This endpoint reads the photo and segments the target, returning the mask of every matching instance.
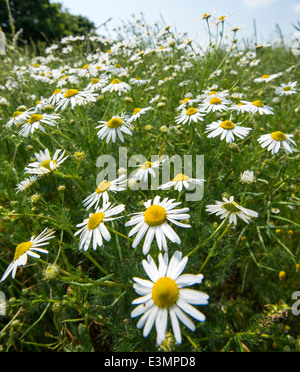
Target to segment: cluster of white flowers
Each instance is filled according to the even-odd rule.
[[[60,60],[54,55],[60,47],[62,54],[72,54],[73,48],[72,43],[85,40],[87,36],[70,36],[61,40],[61,45],[54,44],[46,49],[46,57],[40,57],[29,66],[16,66],[13,71],[19,82],[29,76],[37,82],[49,87],[53,93],[46,97],[31,97],[40,99],[30,108],[18,107],[11,115],[5,126],[7,131],[18,128],[18,133],[24,141],[41,134],[51,136],[54,131],[59,132],[69,111],[73,119],[76,109],[86,123],[83,110],[91,108],[97,110],[103,97],[109,97],[110,101],[101,119],[94,123],[95,139],[104,146],[129,141],[143,127],[138,125],[146,118],[152,123],[144,128],[150,131],[158,109],[164,111],[169,99],[162,94],[163,88],[174,85],[180,90],[189,88],[190,80],[177,81],[179,71],[192,71],[194,65],[187,56],[191,48],[196,56],[203,52],[196,44],[197,36],[190,38],[176,32],[170,33],[171,25],[162,28],[156,35],[155,45],[138,50],[138,38],[114,42],[110,39],[94,36],[89,39],[111,47],[106,51],[97,50],[72,66],[63,64],[59,67],[49,68],[50,62]],[[203,186],[206,180],[179,173],[158,187],[159,193],[174,187],[179,199],[157,196],[143,202],[143,209],[130,215],[124,226],[130,228],[127,239],[132,240],[132,249],[141,246],[141,253],[147,257],[141,263],[150,280],[133,277],[134,289],[140,297],[131,303],[138,306],[130,313],[133,318],[140,317],[136,327],[143,328],[143,334],[146,338],[155,324],[157,334],[156,341],[160,346],[166,338],[169,317],[176,342],[180,344],[182,340],[179,321],[192,331],[197,329],[190,317],[202,323],[207,318],[192,305],[207,305],[209,297],[206,293],[186,288],[203,282],[203,274],[182,274],[189,259],[177,249],[169,260],[169,243],[180,245],[181,241],[177,228],[192,228],[188,207],[182,207],[179,198],[182,192],[194,186]],[[245,140],[256,135],[257,129],[242,124],[248,120],[275,115],[275,109],[255,97],[245,98],[246,93],[231,92],[232,89],[221,89],[215,84],[197,93],[196,98],[188,91],[172,112],[173,128],[194,127],[207,136],[206,142],[218,137],[230,145],[239,140]],[[131,181],[123,173],[116,179],[103,179],[92,192],[82,198],[86,216],[79,223],[75,224],[79,250],[86,252],[90,246],[95,250],[111,241],[114,230],[110,228],[111,221],[123,219],[126,206],[110,200],[125,190],[130,182],[147,181],[151,176],[155,178],[164,161],[161,157],[156,161],[146,161],[138,166]],[[28,177],[16,186],[16,194],[30,188],[39,180],[59,172],[69,162],[64,163],[70,154],[64,147],[56,149],[52,157],[47,146],[34,154],[35,160],[28,163],[24,170]],[[17,267],[26,265],[28,256],[40,259],[39,253],[49,253],[43,247],[54,237],[55,231],[46,228],[42,233],[17,246],[13,260],[2,276],[1,283],[10,275],[15,278]],[[238,218],[248,224],[259,217],[259,213],[236,203],[234,196],[229,195],[212,204],[206,205],[206,211],[237,227]],[[286,134],[276,128],[272,133],[258,136],[257,143],[273,155],[283,148],[286,153],[292,153],[297,145],[292,134]],[[174,49],[183,52],[181,62],[164,66],[158,75],[154,64],[141,77],[137,74],[139,66],[151,55],[170,56]],[[236,53],[237,65],[252,67],[259,63],[256,52],[241,52]],[[232,13],[214,19],[215,10],[196,17],[197,21],[204,20],[219,29]],[[297,81],[276,87],[275,95],[288,99],[296,92]],[[252,82],[264,85],[284,75],[280,72],[255,78]],[[154,92],[149,102],[134,100],[132,91],[139,89],[146,92]],[[247,187],[256,181],[253,171],[248,170],[240,174],[239,179]],[[220,77],[223,72],[221,67],[208,73],[209,81]],[[158,266],[149,253],[153,245],[159,249]],[[17,90],[19,83],[9,80],[4,87],[9,91]],[[141,104],[128,114],[123,105],[128,103]],[[118,62],[118,52],[126,56],[127,66],[121,66]],[[160,136],[168,133],[170,128],[163,122],[160,127]],[[109,106],[114,101],[122,101],[122,109]],[[228,32],[235,34],[241,27],[234,25]],[[1,105],[9,107],[5,101],[1,100]],[[257,50],[268,45],[257,45]],[[236,75],[236,71],[231,70],[229,74]]]

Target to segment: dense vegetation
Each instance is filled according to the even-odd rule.
[[[292,295],[300,289],[299,207],[299,95],[296,82],[299,78],[299,59],[284,45],[258,45],[254,47],[238,41],[238,30],[232,30],[225,39],[227,17],[214,19],[207,15],[199,22],[207,22],[211,43],[206,47],[165,25],[149,25],[139,18],[116,31],[116,38],[85,35],[66,38],[45,48],[41,45],[34,50],[27,45],[14,48],[8,39],[7,54],[0,60],[0,144],[0,204],[1,221],[0,230],[0,289],[6,297],[6,308],[0,317],[0,345],[2,351],[257,351],[299,351],[300,333],[299,316],[292,310],[297,298]],[[193,321],[196,327],[193,333],[186,323],[179,322],[183,341],[176,345],[173,327],[168,323],[166,340],[158,347],[155,326],[145,338],[131,314],[135,307],[131,302],[139,296],[133,288],[134,278],[149,280],[142,264],[147,257],[143,252],[144,239],[133,249],[135,235],[129,236],[131,214],[144,211],[147,200],[154,200],[156,196],[182,202],[176,208],[189,208],[183,212],[182,223],[190,228],[169,223],[180,238],[180,244],[169,229],[167,243],[170,260],[176,250],[189,257],[183,274],[203,274],[203,281],[190,287],[209,295],[208,303],[202,306],[193,305],[207,318],[201,322]],[[120,148],[126,148],[128,159],[140,153],[149,163],[141,165],[142,171],[156,168],[156,179],[162,184],[163,157],[192,155],[194,168],[197,155],[204,155],[204,194],[201,200],[188,201],[189,190],[184,187],[181,191],[141,187],[132,172],[137,169],[119,157]],[[87,250],[79,249],[80,241],[88,238],[73,235],[79,230],[78,224],[96,214],[94,204],[88,211],[83,202],[90,194],[101,195],[100,208],[106,189],[112,204],[125,207],[116,220],[104,222],[112,239],[106,239],[93,250],[91,242]],[[123,174],[129,179],[124,190],[111,192],[97,175],[106,166],[96,161],[102,155],[111,155],[116,161],[116,179]],[[30,239],[48,228],[56,232],[43,248],[49,253],[37,252],[41,258],[30,256]],[[99,121],[110,134],[121,125],[124,139],[99,135]],[[148,252],[157,264],[162,242],[154,239]],[[228,215],[222,221],[218,215],[208,213],[209,206],[223,200],[221,211]],[[252,128],[228,141],[220,135],[239,127]],[[275,146],[273,152],[258,141],[264,134]],[[221,129],[211,138],[208,125],[218,122]],[[157,227],[161,221],[148,213],[146,223]],[[88,222],[89,232],[96,229],[98,215]],[[199,177],[193,168],[181,181]],[[158,285],[152,295],[156,304],[160,304]],[[17,270],[14,277],[6,271],[12,263]],[[38,158],[39,151],[45,154],[48,148],[51,157]],[[46,38],[57,37],[56,31],[51,28]],[[16,22],[16,29],[24,27],[23,38],[28,28]],[[176,176],[172,164],[170,180]],[[216,104],[225,106],[216,112]],[[177,298],[172,291],[172,305]],[[178,118],[187,118],[184,124]],[[60,148],[59,157],[53,157]]]
[[[14,35],[19,32],[19,42],[24,43],[42,41],[46,43],[61,40],[63,37],[73,35],[73,36],[84,35],[92,32],[95,28],[94,23],[85,17],[72,15],[62,7],[61,3],[52,3],[48,0],[0,0],[0,26],[5,33]]]

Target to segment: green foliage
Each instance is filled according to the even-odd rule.
[[[299,93],[288,96],[277,96],[274,91],[280,84],[297,81],[299,77],[299,60],[281,44],[258,49],[242,48],[235,40],[235,32],[229,45],[222,44],[224,33],[204,51],[194,42],[174,33],[167,27],[146,27],[138,20],[119,31],[116,40],[87,36],[83,40],[74,38],[51,49],[38,51],[30,46],[15,49],[9,44],[8,55],[1,60],[0,175],[0,274],[4,272],[13,259],[15,247],[47,227],[55,229],[55,237],[46,248],[50,252],[39,259],[29,257],[26,265],[18,268],[15,279],[8,277],[0,286],[8,301],[7,314],[0,317],[0,345],[2,351],[148,351],[211,351],[215,352],[282,351],[299,351],[300,330],[299,316],[292,314],[292,294],[300,289],[299,213],[299,149],[287,154],[282,150],[273,155],[266,149],[262,149],[257,140],[261,135],[279,131],[293,135],[297,144],[299,137]],[[181,324],[182,345],[175,345],[171,325],[167,338],[161,347],[157,348],[155,328],[146,339],[130,315],[133,308],[132,301],[138,297],[133,288],[133,277],[148,279],[142,265],[142,243],[133,250],[127,222],[133,213],[143,211],[143,203],[157,195],[178,200],[189,209],[191,229],[173,226],[182,241],[180,245],[167,241],[170,255],[179,250],[189,258],[185,273],[204,274],[203,283],[192,287],[209,295],[209,304],[198,308],[206,317],[206,322],[198,323],[194,333]],[[128,190],[109,194],[112,202],[126,205],[123,218],[106,224],[113,239],[93,251],[91,245],[86,253],[78,249],[79,238],[74,236],[76,226],[90,215],[81,202],[96,189],[97,157],[107,154],[117,159],[122,146],[127,147],[128,157],[140,153],[150,160],[152,155],[204,155],[206,180],[203,200],[186,202],[187,190]],[[55,126],[44,125],[45,132],[38,129],[26,137],[20,135],[21,124],[6,126],[15,111],[38,107],[38,102],[49,98],[58,87],[83,91],[94,77],[105,78],[107,84],[116,77],[128,83],[131,78],[150,79],[145,86],[131,85],[131,90],[120,95],[99,90],[96,101],[60,111],[48,104],[44,107],[47,113],[61,115]],[[234,104],[242,99],[250,101],[260,100],[274,109],[274,115],[240,114],[226,112],[206,114],[203,122],[178,125],[175,121],[179,104],[186,97],[206,96],[211,90],[227,91]],[[24,168],[35,159],[33,155],[47,148],[53,156],[56,149],[63,149],[68,157],[60,166],[23,191],[16,193],[15,187],[25,178]],[[106,143],[97,136],[99,122],[125,112],[131,115],[135,108],[152,107],[134,123],[133,136],[124,135],[125,142]],[[240,219],[235,227],[206,212],[206,206],[232,195],[240,205],[260,214],[248,224]],[[217,138],[207,138],[206,125],[220,119],[232,120],[252,129],[249,135],[230,144]],[[256,182],[247,185],[240,182],[240,174],[247,170],[254,171]],[[254,83],[255,77],[281,73],[276,79],[269,82]],[[94,76],[89,75],[87,64],[103,67]],[[157,263],[159,250],[154,242],[149,252]],[[117,64],[128,70],[124,75],[115,69]],[[76,79],[65,80],[67,75]]]
[[[47,43],[62,39],[63,37],[71,35],[83,35],[92,32],[95,28],[94,23],[82,16],[74,16],[65,11],[60,3],[50,3],[49,0],[10,0],[9,2],[14,29],[14,32],[21,30],[21,39],[27,42],[43,41]],[[8,34],[12,32],[6,0],[0,0],[0,6],[1,10],[0,17],[0,25],[4,32]]]

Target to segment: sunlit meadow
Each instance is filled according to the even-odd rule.
[[[207,26],[207,42],[177,32],[174,25],[148,24],[140,17],[119,27],[112,36],[66,37],[56,44],[15,47],[16,41],[7,40],[6,53],[0,60],[0,137],[1,141],[0,204],[0,351],[82,351],[199,352],[298,351],[300,343],[299,313],[300,309],[299,191],[299,56],[283,43],[255,45],[252,41],[239,40],[239,27],[228,27],[228,15],[206,13],[196,19],[200,27]],[[196,170],[200,158],[200,172]]]

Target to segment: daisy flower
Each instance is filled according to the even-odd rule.
[[[33,113],[29,118],[22,126],[20,132],[19,130],[19,135],[23,136],[24,137],[28,137],[30,133],[32,134],[36,130],[40,130],[45,133],[45,130],[42,124],[46,124],[52,126],[56,126],[56,120],[60,118],[60,116],[56,114],[43,114]]]
[[[12,125],[18,125],[24,123],[31,115],[32,114],[27,111],[15,111],[13,114],[11,119],[7,122],[5,127],[7,128],[11,128]]]
[[[100,125],[95,128],[97,129],[101,128],[100,129],[97,134],[99,138],[99,139],[103,140],[102,139],[106,138],[106,143],[109,143],[109,141],[115,142],[116,140],[117,134],[122,143],[124,140],[123,133],[130,135],[132,135],[131,126],[129,122],[128,124],[128,117],[123,114],[120,116],[117,115],[113,117],[108,121],[99,121]]]
[[[25,191],[26,190],[37,181],[38,177],[35,175],[33,176],[31,176],[22,181],[17,185],[15,190],[17,190],[16,193]]]
[[[186,110],[187,109],[183,109],[181,113],[175,119],[176,123],[179,124],[186,124],[186,123],[190,124],[192,121],[196,123],[203,120],[204,113],[202,113],[197,109],[193,107],[191,107]]]
[[[268,74],[261,76],[263,77],[257,78],[256,79],[255,77],[254,82],[268,82],[282,75],[282,73],[276,73],[278,74],[266,75]]]
[[[130,84],[138,86],[141,86],[146,84],[149,83],[150,80],[148,79],[142,79],[139,77],[135,77],[137,78],[132,78],[129,80]]]
[[[80,77],[92,77],[97,75],[98,73],[98,71],[94,65],[86,64],[81,68],[78,68],[76,72],[76,74]]]
[[[271,47],[271,44],[266,42],[264,42],[260,44],[256,44],[255,48],[258,49],[266,48],[267,47]]]
[[[226,15],[220,16],[219,18],[212,21],[211,22],[212,24],[217,25],[220,23],[224,23],[226,19],[228,19],[233,13],[231,12]]]
[[[90,82],[86,87],[85,90],[93,92],[102,90],[103,86],[107,84],[107,80],[105,79],[103,79],[93,78]]]
[[[40,258],[40,255],[35,252],[39,252],[47,254],[48,251],[39,247],[49,244],[48,240],[54,238],[53,234],[56,232],[47,228],[37,237],[33,236],[31,237],[30,241],[19,244],[16,248],[13,260],[6,270],[1,279],[0,282],[4,281],[12,271],[12,277],[14,280],[18,265],[19,266],[24,266],[27,262],[28,255],[35,258]]]
[[[240,102],[234,105],[230,108],[231,111],[235,111],[239,114],[240,113],[249,112],[249,108],[248,104],[244,102],[245,103],[241,102]]]
[[[278,86],[275,91],[275,94],[282,96],[285,96],[295,94],[297,93],[297,90],[295,88],[297,84],[297,81],[293,82],[289,82],[288,84],[282,83],[279,88]]]
[[[216,97],[222,99],[220,100],[225,100],[228,98],[226,98],[229,94],[228,90],[220,91],[215,90],[211,90],[211,88],[208,88],[206,92],[203,94],[207,97],[204,99],[209,100]]]
[[[55,89],[55,90],[52,94],[48,99],[48,104],[55,106],[58,102],[64,98],[64,93],[67,91],[57,88],[59,89]]]
[[[109,67],[108,69],[111,74],[113,75],[122,76],[126,76],[128,73],[127,68],[124,68],[119,64],[118,63],[114,65]]]
[[[259,100],[257,100],[252,102],[244,101],[242,101],[240,102],[245,104],[244,110],[251,113],[256,114],[257,112],[261,115],[265,114],[268,115],[274,115],[273,108],[265,105]]]
[[[197,104],[199,101],[199,99],[197,98],[193,99],[189,97],[187,97],[185,98],[180,101],[180,105],[176,108],[176,111],[183,111],[181,110],[186,109],[186,105],[187,106],[193,105],[196,101]]]
[[[195,18],[195,22],[196,21],[205,20],[203,19],[207,20],[213,15],[216,13],[216,10],[212,10],[214,11],[207,12],[202,15]]]
[[[69,76],[65,75],[61,77],[57,83],[57,87],[60,88],[65,85],[69,84],[76,84],[76,86],[79,82],[78,77],[74,75]]]
[[[140,116],[146,113],[147,111],[152,109],[152,107],[147,107],[145,108],[135,108],[133,112],[131,117],[128,119],[128,123],[130,123],[137,120]]]
[[[218,111],[220,112],[225,111],[229,110],[228,106],[230,103],[231,102],[225,99],[222,99],[218,97],[214,97],[210,98],[209,96],[201,105],[201,110],[206,112],[207,113]]]
[[[102,93],[109,92],[116,92],[120,95],[124,92],[128,92],[131,88],[132,87],[128,84],[119,80],[120,79],[114,79],[112,82],[102,89]]]
[[[190,184],[202,186],[204,184],[205,180],[199,179],[194,179],[187,176],[183,174],[177,174],[173,179],[173,180],[166,183],[158,187],[158,189],[163,189],[161,190],[168,189],[174,186],[174,189],[180,192],[181,192],[183,188],[188,189],[189,189],[190,185]]]
[[[155,169],[158,169],[160,166],[165,160],[159,161],[161,160],[158,160],[154,162],[147,161],[141,165],[137,166],[139,167],[138,171],[134,174],[134,178],[139,181],[144,180],[144,182],[147,182],[149,175],[151,175],[154,177],[156,177]]]
[[[182,340],[179,320],[188,328],[192,331],[196,331],[196,326],[190,318],[191,317],[203,323],[206,319],[205,315],[191,305],[207,305],[209,297],[206,293],[187,288],[195,284],[200,284],[203,279],[203,274],[182,274],[188,261],[188,257],[182,257],[182,252],[176,251],[170,260],[166,252],[164,256],[160,253],[158,259],[159,264],[158,268],[150,255],[142,262],[143,267],[150,280],[133,277],[134,283],[133,288],[140,297],[134,300],[132,304],[138,306],[131,312],[131,317],[134,318],[141,316],[137,324],[138,329],[143,328],[143,337],[148,336],[154,324],[157,334],[156,341],[159,347],[165,339],[168,326],[168,318],[170,317],[171,324],[174,336],[177,344],[181,344]]]
[[[229,215],[229,224],[234,223],[234,225],[237,225],[237,216],[241,218],[245,222],[248,224],[251,222],[252,217],[258,218],[258,213],[252,210],[244,208],[235,202],[233,195],[228,199],[223,196],[223,202],[217,201],[215,205],[207,205],[205,210],[211,214],[214,213],[222,219],[225,219]]]
[[[104,222],[111,221],[121,217],[112,217],[119,214],[124,211],[126,205],[112,206],[110,202],[101,208],[97,208],[94,213],[90,213],[88,218],[87,218],[81,223],[75,226],[80,229],[73,235],[76,236],[80,234],[79,250],[83,249],[84,251],[88,250],[91,240],[92,242],[93,250],[96,250],[97,246],[101,247],[103,244],[103,239],[110,242],[111,236]]]
[[[258,141],[263,149],[264,148],[268,146],[268,151],[271,151],[272,155],[278,153],[281,147],[282,146],[286,153],[293,153],[293,146],[297,146],[296,142],[291,138],[295,136],[290,134],[285,134],[281,131],[277,131],[270,134],[262,135],[258,140]]]
[[[248,171],[248,170],[240,174],[240,182],[242,182],[244,184],[251,184],[255,182],[255,178],[254,173],[253,171]]]
[[[72,110],[76,106],[86,105],[87,103],[92,102],[96,102],[96,100],[97,94],[89,91],[79,91],[76,89],[69,89],[64,93],[63,97],[57,103],[55,110],[56,111],[59,109],[63,110],[70,104]]]
[[[221,141],[225,139],[227,143],[231,143],[235,140],[235,136],[240,137],[238,138],[244,139],[249,133],[252,129],[253,128],[241,127],[239,122],[235,124],[230,120],[226,120],[224,121],[220,120],[207,125],[206,129],[207,129],[205,133],[206,133],[210,132],[207,137],[210,138],[214,138],[220,135],[221,137]]]
[[[281,211],[277,208],[273,208],[272,207],[271,212],[275,214],[279,214],[280,212]]]
[[[132,245],[133,249],[137,247],[144,235],[146,235],[143,246],[143,254],[147,254],[155,236],[159,250],[163,249],[167,252],[168,250],[166,237],[174,243],[180,244],[181,241],[178,235],[168,223],[169,222],[184,228],[190,228],[191,226],[178,221],[187,219],[191,216],[185,212],[189,212],[189,208],[176,209],[174,208],[182,203],[180,202],[174,203],[175,199],[164,198],[160,203],[160,196],[154,197],[153,204],[151,199],[144,203],[146,210],[147,211],[135,213],[135,216],[130,219],[124,226],[131,226],[136,225],[129,233],[129,237],[137,233]]]
[[[107,204],[109,201],[109,196],[108,192],[111,191],[115,193],[122,191],[126,189],[127,180],[123,180],[125,179],[125,175],[121,175],[120,177],[112,181],[109,181],[105,180],[99,183],[94,193],[87,197],[83,202],[84,208],[85,206],[87,210],[94,206],[94,208],[97,208],[102,197],[103,201],[103,205]]]
[[[34,174],[41,176],[50,173],[58,168],[68,157],[68,156],[64,157],[65,151],[64,151],[60,155],[61,149],[57,149],[54,154],[52,158],[48,149],[46,148],[44,154],[40,149],[39,153],[35,153],[35,157],[37,161],[29,164],[28,165],[25,169],[25,173]]]

